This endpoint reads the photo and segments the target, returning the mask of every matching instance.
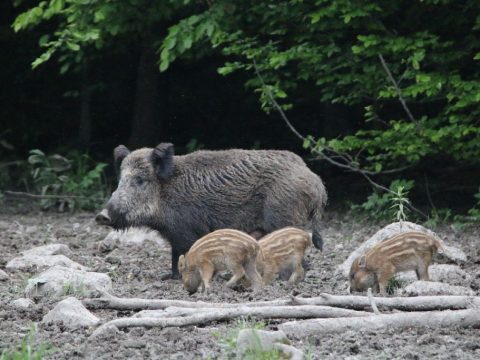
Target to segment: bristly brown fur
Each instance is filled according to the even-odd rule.
[[[302,262],[306,249],[312,246],[312,240],[310,234],[300,229],[288,227],[276,231],[269,234],[259,240],[259,244],[262,251],[261,256],[257,256],[257,267],[262,275],[263,280],[265,285],[269,284],[277,275],[281,271],[285,269],[294,269],[289,279],[289,283],[293,284],[304,279],[304,271]]]
[[[428,269],[434,255],[439,250],[443,250],[443,245],[435,238],[428,234],[420,232],[407,232],[396,235],[389,239],[377,245],[353,262],[350,272],[350,285],[351,291],[365,291],[370,287],[376,291],[380,291],[381,295],[386,295],[386,290],[389,279],[394,276],[396,272],[415,270],[420,280],[429,280]]]
[[[255,239],[246,233],[237,230],[229,229],[221,229],[208,234],[195,242],[185,256],[180,256],[179,261],[179,271],[181,275],[184,286],[190,293],[195,293],[200,285],[203,291],[208,292],[210,287],[210,282],[217,271],[224,270],[230,270],[233,274],[232,278],[226,283],[226,287],[233,287],[244,275],[251,282],[252,288],[256,291],[262,287],[262,281],[260,276],[257,271],[255,262],[260,250],[259,245]]]

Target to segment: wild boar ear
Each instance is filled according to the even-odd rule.
[[[362,268],[366,268],[366,257],[367,256],[363,255],[359,258],[358,263],[359,267]]]
[[[130,152],[128,148],[127,147],[123,145],[119,145],[114,149],[113,153],[115,170],[118,178],[120,177],[120,167],[122,162],[124,158],[128,156]]]
[[[168,179],[172,175],[174,167],[173,161],[174,149],[173,144],[169,143],[161,143],[154,148],[151,157],[151,162],[155,173],[159,180],[163,181]]]

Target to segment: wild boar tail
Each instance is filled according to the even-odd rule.
[[[323,249],[323,240],[320,232],[321,228],[321,216],[320,212],[317,208],[313,213],[312,220],[312,241],[314,246],[318,249],[322,251]]]

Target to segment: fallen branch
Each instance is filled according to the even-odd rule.
[[[369,309],[371,305],[369,298],[364,296],[338,295],[323,294],[319,297],[309,298],[294,297],[286,299],[243,303],[212,303],[199,301],[195,302],[193,301],[158,299],[121,298],[105,294],[100,298],[89,298],[83,300],[83,304],[90,309],[138,310],[158,310],[170,307],[195,308],[228,308],[303,305],[326,306],[336,307],[359,310]],[[393,309],[407,311],[452,310],[456,310],[480,307],[480,297],[460,296],[420,296],[418,297],[379,297],[375,298],[376,305],[381,309],[388,310]]]
[[[380,331],[388,329],[404,329],[414,327],[442,328],[449,327],[480,327],[480,309],[467,309],[469,310],[424,312],[410,313],[382,314],[374,316],[358,318],[320,319],[315,319],[287,322],[278,326],[280,330],[284,331],[287,335],[297,339],[312,336],[318,337],[323,334],[340,333],[351,330],[361,333],[365,331]]]
[[[292,306],[270,307],[248,307],[244,306],[240,307],[221,309],[212,308],[198,309],[174,308],[152,314],[148,317],[133,317],[117,319],[108,322],[101,326],[106,327],[113,325],[118,328],[143,327],[158,327],[162,328],[169,327],[177,327],[195,325],[203,325],[215,321],[223,321],[232,320],[239,317],[251,316],[260,319],[277,319],[294,318],[298,319],[313,318],[365,317],[371,315],[371,313],[359,311],[320,306]]]
[[[259,318],[326,318],[349,317],[366,316],[373,315],[369,312],[352,310],[326,306],[308,305],[301,305],[297,306],[273,306],[253,307],[245,306],[219,309],[217,308],[193,308],[171,307],[161,310],[147,310],[139,312],[132,317],[137,318],[167,318],[191,316],[201,314],[207,314],[214,313],[218,316],[229,320],[237,317],[246,316],[253,316]]]

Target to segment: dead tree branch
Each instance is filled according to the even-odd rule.
[[[92,309],[135,310],[158,310],[165,309],[169,307],[177,307],[197,309],[202,308],[221,308],[256,307],[281,306],[308,305],[317,306],[327,306],[358,310],[371,309],[371,303],[368,297],[364,296],[350,296],[323,294],[321,296],[310,298],[294,297],[286,299],[280,299],[269,301],[263,301],[243,303],[213,303],[198,301],[198,302],[179,300],[155,299],[125,298],[120,298],[109,295],[101,298],[91,298],[82,300],[85,306]],[[375,300],[377,307],[384,310],[420,311],[441,310],[445,310],[449,309],[456,310],[472,308],[476,307],[480,308],[480,297],[460,296],[420,296],[418,297],[376,297]]]
[[[6,196],[20,198],[37,199],[41,200],[42,199],[67,199],[71,198],[80,199],[85,199],[86,197],[85,196],[65,195],[45,195],[33,194],[25,192],[7,191],[3,192]]]
[[[279,329],[285,332],[287,335],[297,339],[312,336],[318,337],[324,334],[339,333],[351,330],[358,332],[371,331],[380,331],[388,329],[404,329],[413,327],[418,328],[426,327],[431,328],[460,327],[480,327],[480,309],[470,309],[464,310],[450,311],[452,310],[427,312],[382,314],[368,317],[356,318],[320,319],[315,319],[287,322],[279,325]]]

